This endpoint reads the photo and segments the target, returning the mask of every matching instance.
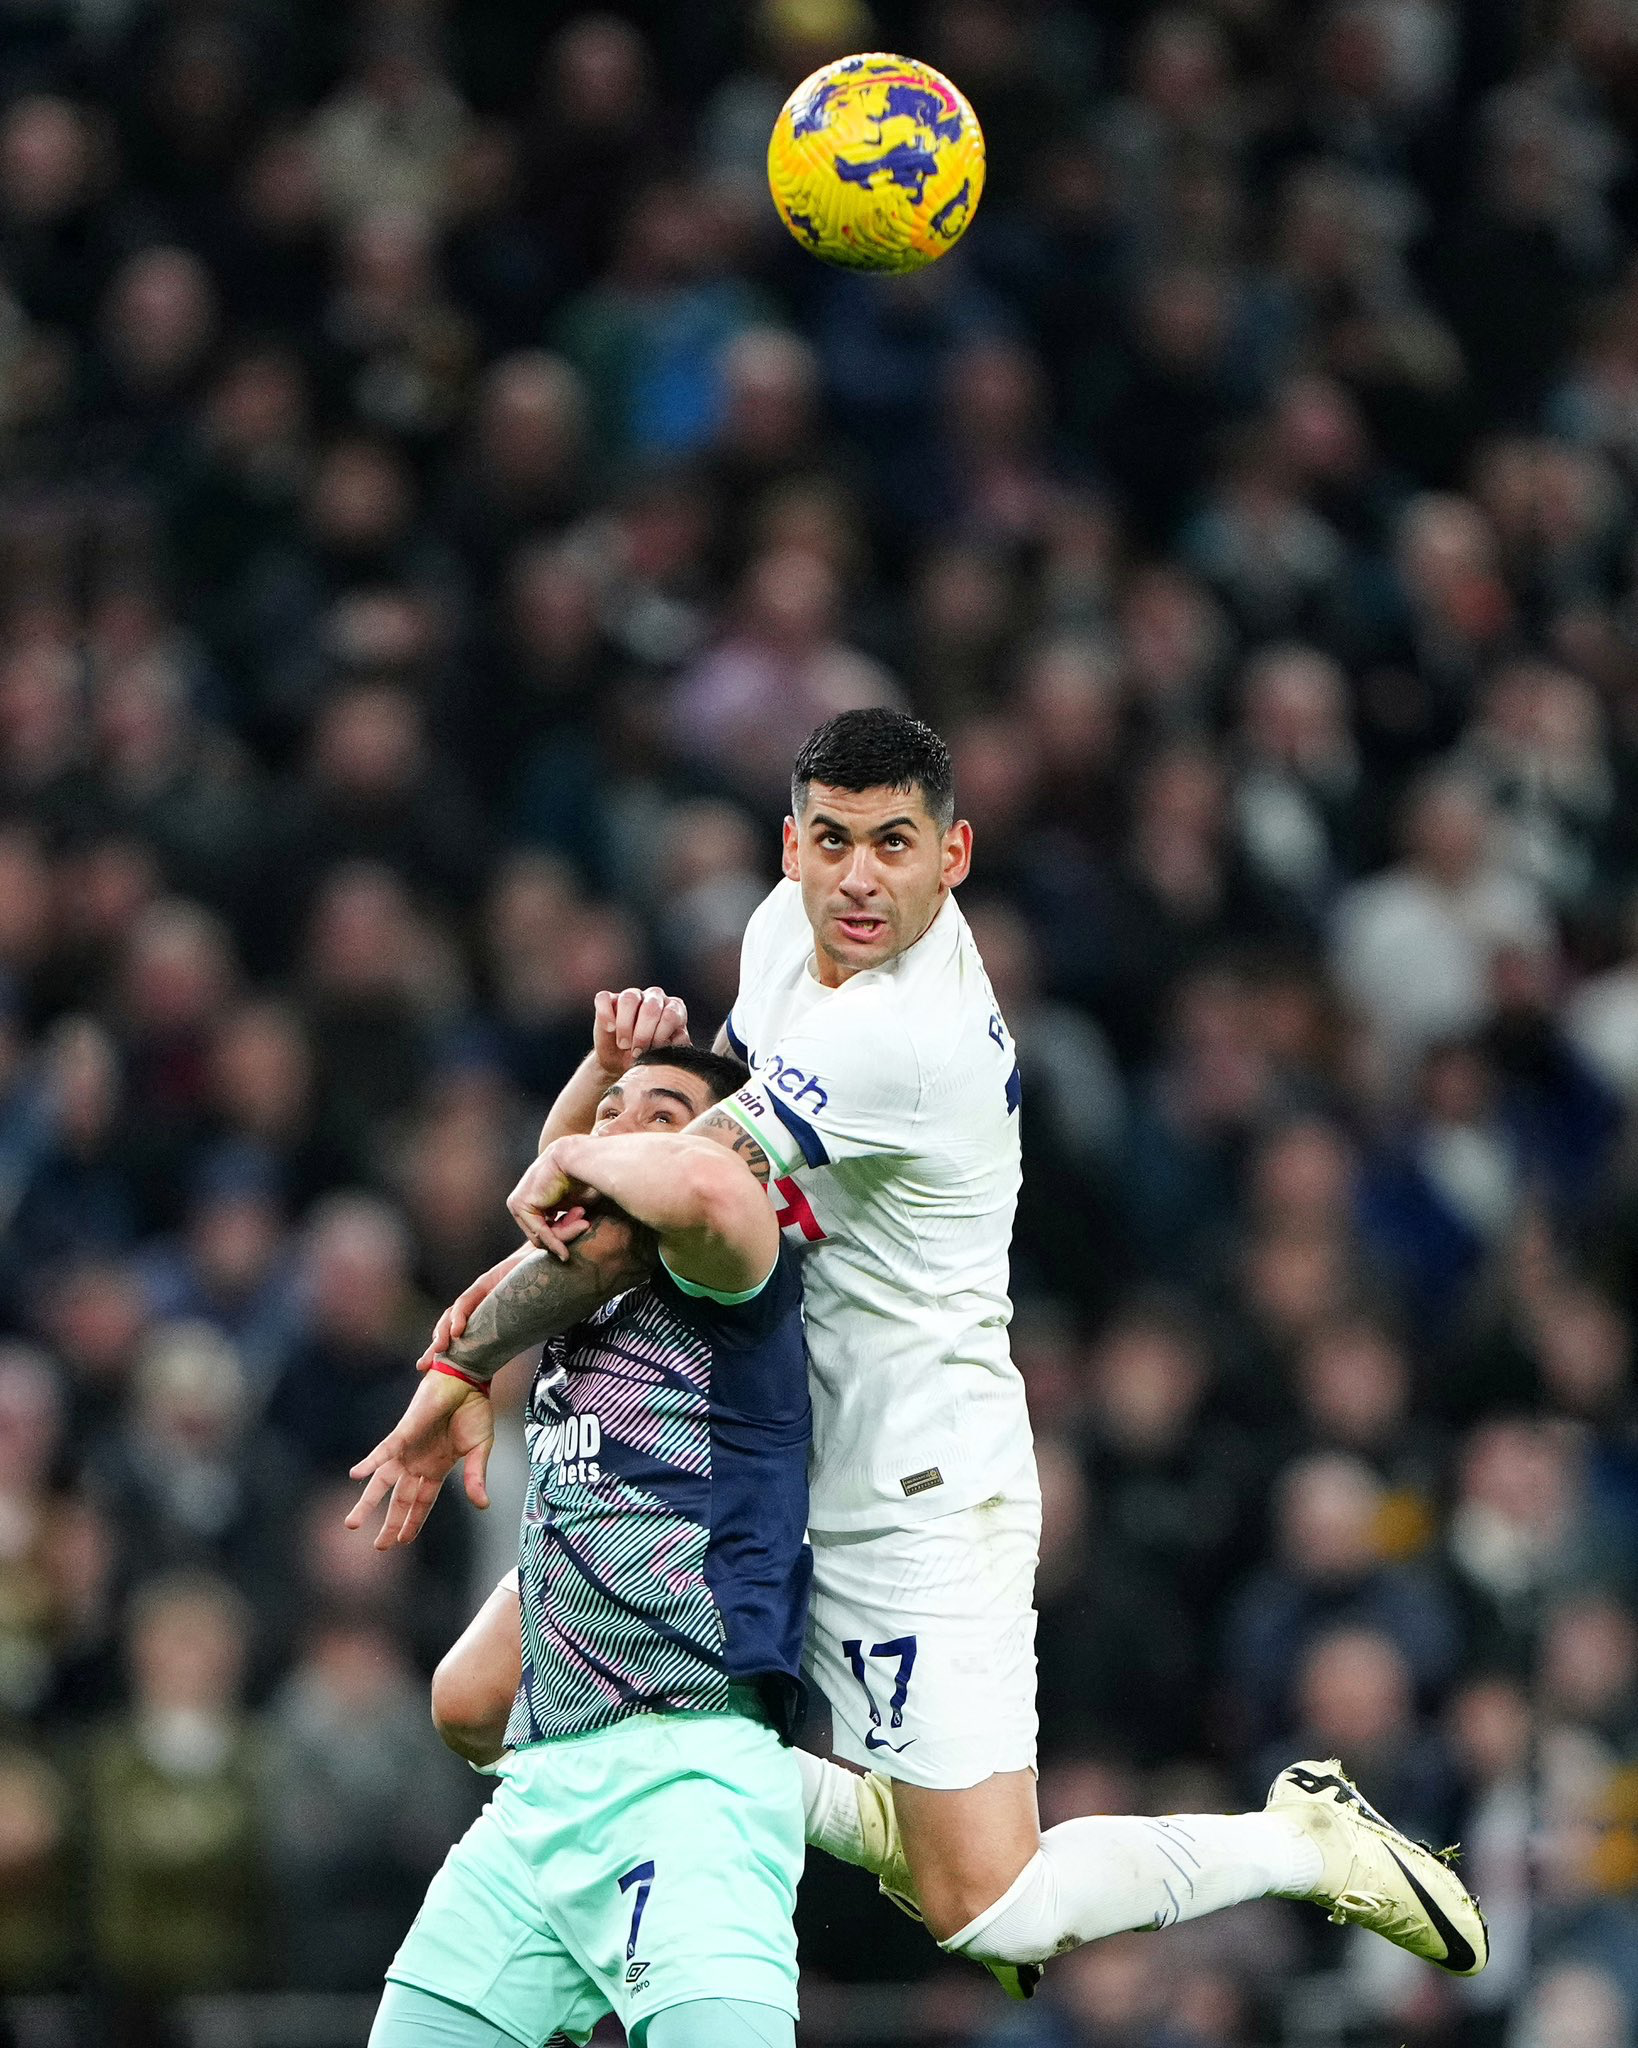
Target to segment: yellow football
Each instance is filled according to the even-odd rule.
[[[776,123],[768,150],[768,177],[775,206],[789,231],[811,253],[832,264],[869,271],[900,272],[920,268],[947,252],[968,227],[984,187],[985,153],[982,132],[971,105],[950,81],[926,63],[874,52],[838,60],[813,73],[791,94]]]

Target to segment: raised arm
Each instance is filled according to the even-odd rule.
[[[593,1046],[559,1094],[543,1123],[538,1149],[542,1151],[558,1137],[591,1131],[599,1101],[611,1082],[620,1078],[638,1055],[650,1049],[689,1043],[686,1005],[656,985],[645,989],[629,988],[619,992],[599,991],[594,1000]]]
[[[639,1054],[654,1047],[689,1043],[686,1005],[657,986],[600,992],[595,996],[593,1046],[560,1092],[542,1126],[536,1150],[543,1151],[559,1136],[590,1131],[597,1105],[610,1083],[620,1078]],[[473,1314],[489,1293],[527,1257],[527,1245],[478,1276],[440,1315],[419,1363],[425,1368],[436,1356],[449,1356],[450,1346],[463,1335]]]
[[[656,1234],[664,1262],[675,1276],[719,1293],[740,1293],[760,1286],[771,1271],[778,1253],[778,1226],[761,1182],[742,1157],[705,1136],[634,1133],[620,1136],[563,1138],[552,1147],[552,1158],[569,1180],[594,1190]]]

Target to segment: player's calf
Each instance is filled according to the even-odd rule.
[[[1037,1852],[1040,1841],[1033,1773],[1022,1771],[997,1774],[979,1784],[959,1790],[932,1789],[903,1782],[893,1784],[893,1799],[917,1902],[928,1929],[941,1944],[956,1938],[1007,1893]]]

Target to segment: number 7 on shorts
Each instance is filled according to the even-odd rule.
[[[629,1963],[634,1958],[639,1938],[642,1917],[651,1891],[655,1875],[655,1864],[651,1859],[632,1868],[617,1880],[619,1889],[622,1894],[636,1887],[625,1957]]]

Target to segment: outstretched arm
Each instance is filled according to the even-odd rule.
[[[358,1530],[383,1500],[387,1507],[373,1544],[379,1551],[414,1540],[431,1509],[447,1474],[460,1462],[468,1497],[478,1508],[487,1508],[486,1468],[493,1441],[493,1404],[486,1390],[451,1375],[434,1371],[423,1375],[406,1411],[392,1431],[352,1469],[349,1476],[365,1481],[363,1492],[346,1518],[346,1527]]]
[[[635,1284],[652,1269],[655,1241],[653,1234],[613,1208],[589,1216],[584,1233],[569,1244],[566,1259],[537,1251],[526,1254],[473,1310],[463,1332],[440,1355],[462,1371],[486,1381],[516,1354],[572,1326],[615,1294]]]
[[[459,1376],[433,1368],[424,1374],[400,1422],[350,1473],[367,1483],[346,1523],[357,1530],[381,1501],[388,1503],[375,1543],[381,1549],[414,1540],[451,1469],[461,1463],[468,1498],[479,1508],[488,1506],[485,1475],[493,1437],[493,1415],[486,1385],[509,1358],[576,1323],[611,1296],[636,1283],[651,1269],[656,1239],[651,1232],[612,1210],[592,1217],[563,1258],[530,1252],[473,1311],[465,1333],[439,1355]]]

